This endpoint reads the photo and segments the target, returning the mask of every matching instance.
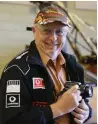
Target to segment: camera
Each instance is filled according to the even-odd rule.
[[[64,84],[64,89],[61,91],[60,92],[58,95],[59,97],[61,95],[73,86],[76,85],[80,86],[79,87],[79,89],[81,93],[82,98],[85,99],[93,96],[93,88],[90,84],[86,84],[85,82],[85,84],[81,84],[81,82],[70,81],[66,81],[65,86]]]

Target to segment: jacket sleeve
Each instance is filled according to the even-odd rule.
[[[84,83],[84,71],[83,67],[79,64],[77,62],[76,67],[77,65],[77,71],[79,80],[83,85]],[[84,121],[87,122],[92,116],[92,109],[89,104],[88,101],[89,103],[88,99],[85,99],[85,103],[88,105],[89,109],[89,115],[87,119]]]
[[[1,112],[0,117],[2,120],[2,124],[34,124],[46,124],[48,122],[53,121],[53,117],[51,109],[49,106],[42,107],[38,107],[32,106],[32,99],[30,95],[30,93],[28,93],[28,90],[24,82],[27,81],[27,80],[21,72],[17,67],[13,67],[11,68],[10,68],[4,72],[3,73],[1,78],[0,87],[0,106]]]

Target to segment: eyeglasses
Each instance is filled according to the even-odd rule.
[[[57,37],[58,36],[63,36],[67,35],[67,30],[61,29],[56,29],[58,30],[54,29],[53,30],[51,29],[44,29],[40,27],[39,28],[39,29],[43,35],[50,36],[55,33]]]

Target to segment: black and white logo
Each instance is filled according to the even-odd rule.
[[[20,107],[20,94],[6,94],[6,108],[13,107]]]
[[[20,80],[8,80],[7,83],[6,93],[19,93],[20,91]]]

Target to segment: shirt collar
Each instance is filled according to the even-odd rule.
[[[60,53],[57,58],[57,60],[60,64],[61,65],[65,64],[66,61],[62,54],[63,53]]]

